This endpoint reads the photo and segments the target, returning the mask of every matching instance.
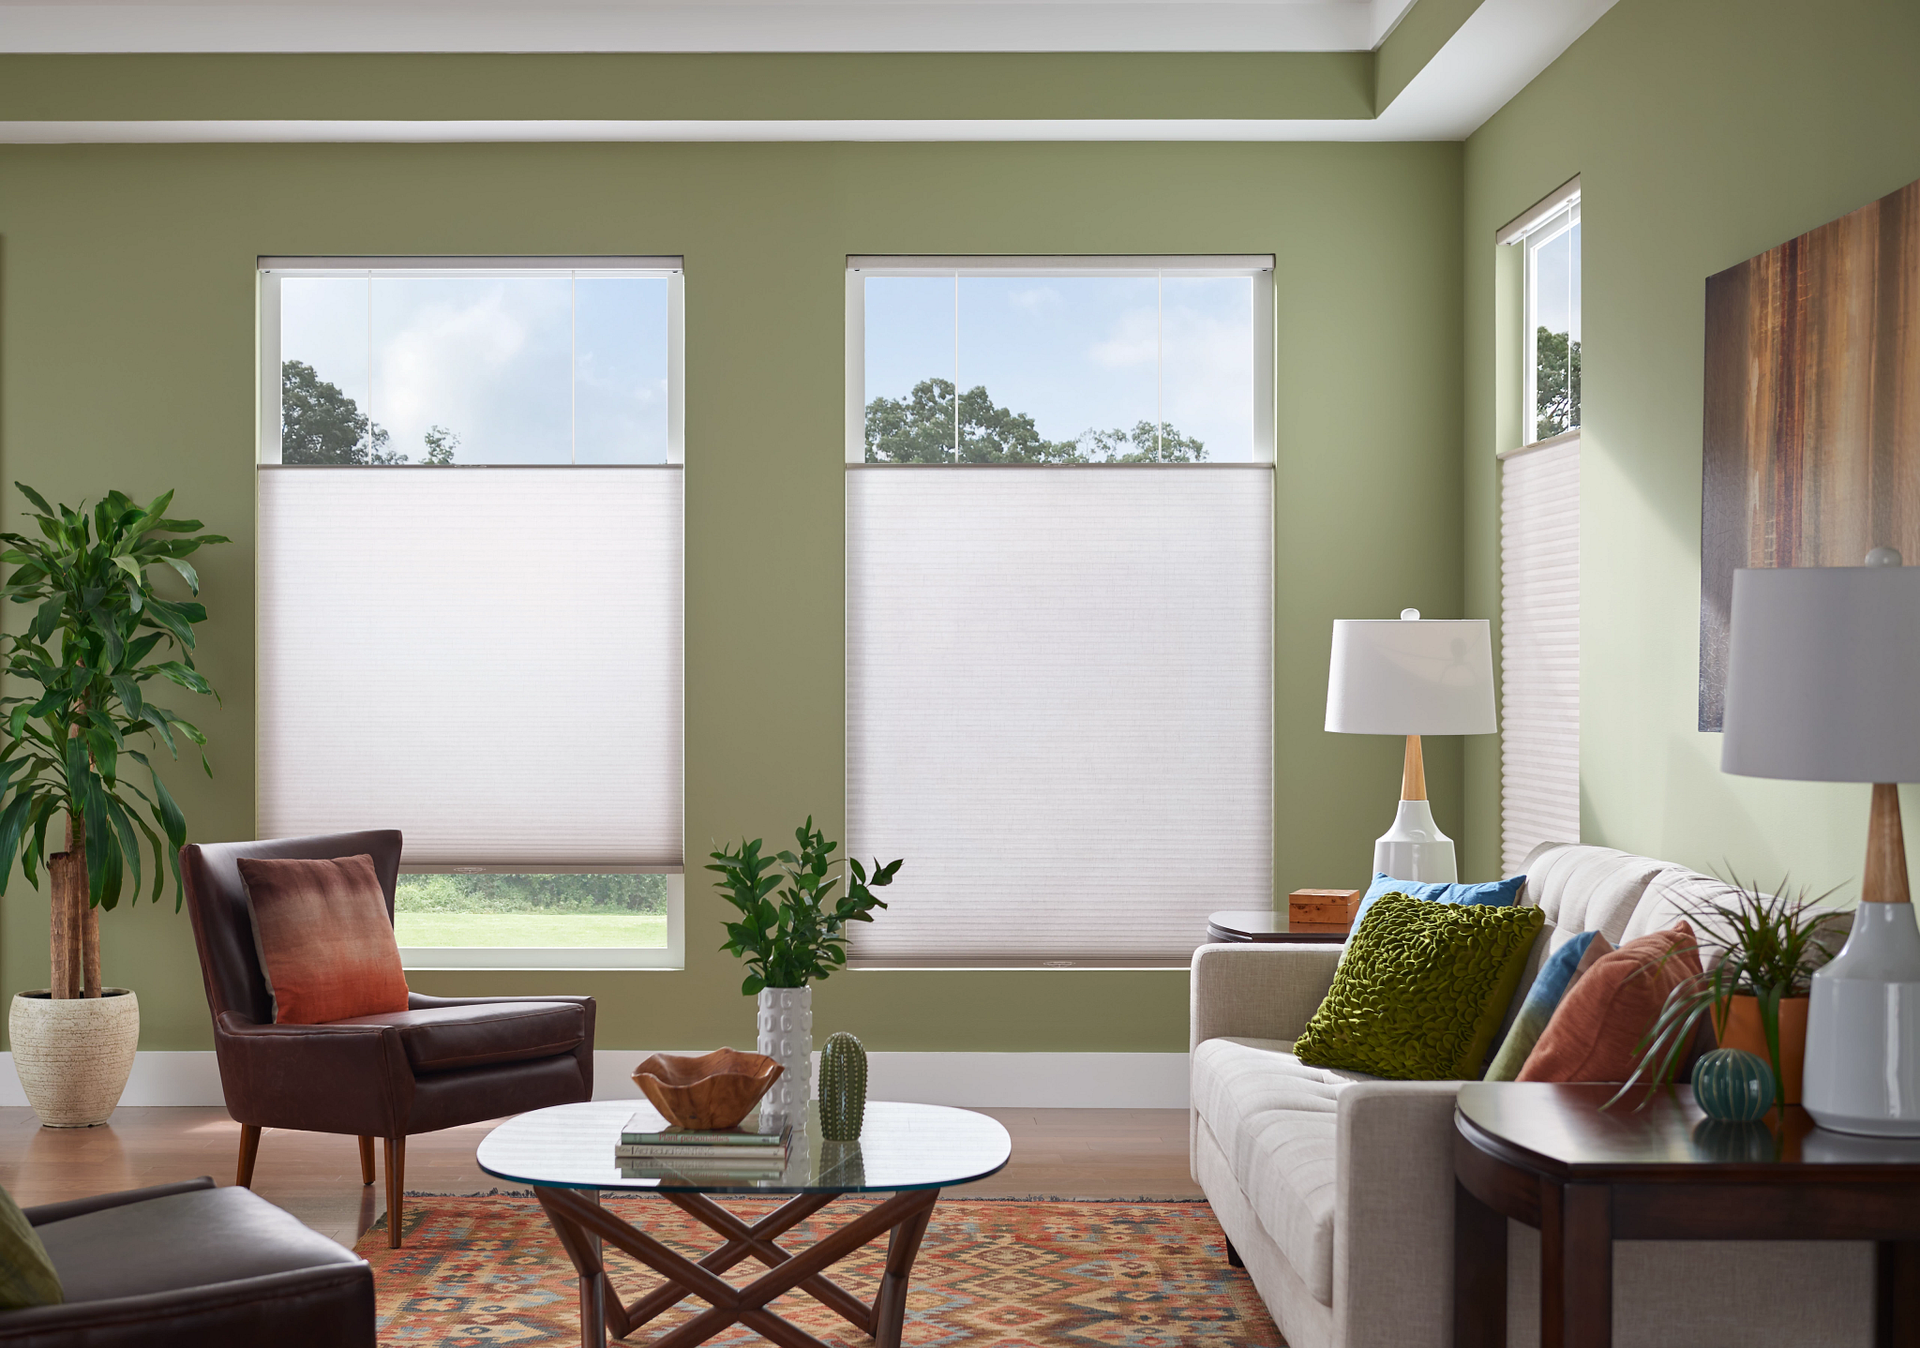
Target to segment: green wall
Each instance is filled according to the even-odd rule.
[[[1461,148],[1458,144],[594,145],[0,147],[0,470],[56,496],[179,488],[179,505],[237,541],[206,559],[203,664],[225,701],[200,719],[212,738],[214,781],[183,765],[168,774],[199,840],[245,838],[253,833],[254,257],[263,254],[684,254],[687,272],[687,841],[694,865],[716,840],[787,833],[807,812],[844,837],[843,270],[846,253],[1275,253],[1277,268],[1276,888],[1363,883],[1372,839],[1390,822],[1399,744],[1320,731],[1330,621],[1336,616],[1461,611]],[[1182,1050],[1187,1038],[1185,971],[848,972],[819,990],[815,1035],[852,1028],[879,1050]],[[600,998],[602,1047],[697,1047],[749,1040],[753,1019],[732,958],[718,954],[720,909],[697,868],[690,878],[685,972],[417,974],[430,992],[587,991]],[[103,919],[106,977],[141,994],[146,1049],[204,1048],[211,1040],[188,924],[167,902]],[[15,877],[0,926],[5,992],[45,985],[44,904]],[[1459,745],[1435,742],[1428,764],[1442,826],[1461,830]],[[37,88],[114,75],[67,64]]]
[[[1704,278],[1920,177],[1920,6],[1901,0],[1624,0],[1466,143],[1465,190],[1467,574],[1470,612],[1498,617],[1496,448],[1517,443],[1518,270],[1492,243],[1495,229],[1578,172],[1583,190],[1582,773],[1584,839],[1773,883],[1781,878],[1853,892],[1864,857],[1867,787],[1763,781],[1720,774],[1719,736],[1696,731]],[[1498,864],[1498,753],[1491,736],[1468,747],[1469,817],[1465,870],[1477,874]]]

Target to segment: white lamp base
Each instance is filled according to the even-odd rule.
[[[1374,872],[1399,880],[1450,883],[1458,880],[1454,844],[1435,824],[1427,800],[1401,799],[1392,828],[1377,840],[1374,851]]]
[[[1819,1126],[1840,1132],[1885,1137],[1920,1137],[1920,931],[1912,904],[1904,902],[1862,902],[1856,907],[1852,930],[1842,952],[1812,976],[1803,1095],[1804,1106]]]

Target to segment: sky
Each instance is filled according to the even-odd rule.
[[[443,426],[459,437],[456,463],[664,462],[667,454],[667,281],[657,278],[363,277],[282,279],[282,359],[306,361],[390,433],[389,449],[419,462],[429,428]],[[1252,278],[1026,277],[866,278],[866,399],[905,396],[921,379],[956,377],[964,390],[983,384],[997,404],[1033,416],[1043,437],[1060,440],[1162,418],[1183,434],[1200,437],[1212,462],[1252,458]]]
[[[459,437],[456,463],[663,463],[667,458],[668,282],[663,278],[562,277],[284,278],[281,293],[282,360],[311,363],[321,379],[335,384],[392,437],[387,448],[419,462],[428,428],[442,425]]]
[[[1057,277],[947,277],[869,277],[865,279],[865,400],[903,397],[925,378],[956,379],[963,391],[983,385],[996,404],[1033,417],[1043,438],[1069,440],[1090,429],[1128,428],[1156,420],[1156,407],[1177,431],[1203,440],[1208,461],[1246,461],[1252,458],[1253,363],[1251,278]]]
[[[1570,333],[1574,340],[1581,340],[1580,249],[1580,224],[1575,225],[1538,248],[1535,263],[1535,311],[1537,324],[1557,333]]]

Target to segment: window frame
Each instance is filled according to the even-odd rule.
[[[668,404],[667,457],[665,463],[632,467],[684,467],[685,377],[685,309],[683,257],[662,255],[609,257],[453,256],[359,256],[257,257],[256,262],[257,427],[255,479],[263,468],[336,470],[360,465],[288,465],[282,462],[281,281],[288,278],[392,275],[450,277],[578,275],[660,278],[668,281]],[[683,970],[685,966],[685,865],[676,870],[645,866],[481,865],[400,865],[401,874],[487,873],[508,874],[663,874],[667,890],[667,941],[664,947],[399,947],[404,969],[413,970]],[[434,471],[471,471],[524,465],[457,464],[432,467]],[[365,465],[368,471],[405,471],[425,466],[411,465]],[[619,465],[527,465],[559,469]]]
[[[1541,248],[1568,234],[1581,223],[1581,197],[1576,184],[1572,193],[1548,214],[1529,226],[1517,240],[1523,250],[1522,347],[1522,447],[1533,447],[1577,435],[1581,428],[1579,422],[1552,436],[1538,437],[1539,410],[1537,405],[1538,387],[1538,255]],[[1581,260],[1576,257],[1574,266],[1577,273]]]
[[[1276,462],[1274,255],[1268,254],[1232,255],[847,255],[846,263],[845,327],[846,337],[846,463],[865,464],[865,278],[870,277],[998,277],[1019,275],[1077,277],[1138,277],[1176,275],[1184,277],[1249,277],[1253,279],[1252,342],[1253,379],[1252,398],[1253,464]]]
[[[940,471],[946,469],[1095,472],[1178,472],[1265,468],[1270,478],[1277,466],[1276,259],[1272,254],[1214,255],[975,255],[849,255],[846,260],[845,317],[845,461],[850,480],[856,470]],[[875,464],[866,462],[865,279],[869,277],[1249,277],[1252,281],[1252,458],[1184,464],[1081,464],[1061,465]],[[1189,957],[1064,956],[1053,954],[942,957],[926,955],[862,955],[850,950],[849,971],[948,970],[1011,970],[1083,973],[1092,970],[1185,969]],[[1269,708],[1278,675],[1277,633],[1269,630]],[[1279,760],[1269,726],[1270,787]],[[1268,866],[1272,867],[1272,811],[1268,815]],[[1272,480],[1273,501],[1278,501],[1278,481]],[[1277,534],[1269,533],[1269,548],[1277,546]],[[1205,941],[1197,927],[1193,945]]]

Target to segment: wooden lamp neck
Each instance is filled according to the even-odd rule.
[[[1420,735],[1406,735],[1401,800],[1422,801],[1427,800]],[[1898,830],[1897,801],[1894,829]]]
[[[1910,903],[1910,895],[1898,789],[1897,784],[1877,783],[1873,787],[1866,865],[1861,896],[1863,902],[1894,903]]]

